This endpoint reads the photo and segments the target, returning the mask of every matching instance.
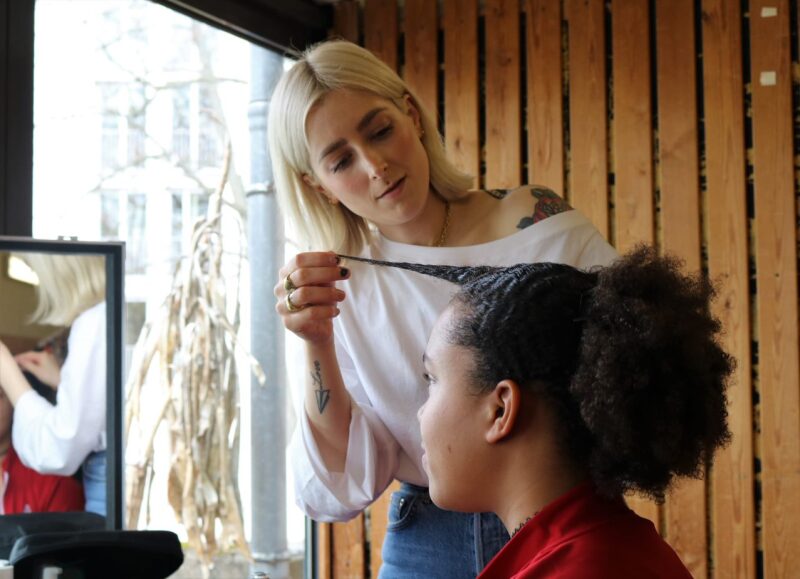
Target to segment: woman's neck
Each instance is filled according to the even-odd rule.
[[[401,225],[379,225],[378,229],[384,237],[394,242],[420,246],[448,246],[447,240],[451,224],[451,204],[438,194],[431,190],[425,205],[420,214],[409,222]]]
[[[587,473],[580,469],[575,469],[556,459],[552,461],[532,461],[526,457],[523,465],[516,465],[506,470],[505,490],[501,496],[501,504],[494,510],[511,535],[549,504],[587,479]]]

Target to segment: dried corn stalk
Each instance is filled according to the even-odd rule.
[[[237,480],[239,429],[238,383],[235,358],[239,317],[238,288],[229,287],[231,279],[238,284],[238,276],[225,277],[222,273],[222,196],[230,165],[229,146],[226,154],[223,175],[208,216],[195,224],[190,255],[177,270],[171,291],[156,318],[148,322],[138,340],[126,389],[126,438],[129,442],[134,431],[139,432],[138,457],[127,456],[127,528],[137,528],[143,503],[149,508],[149,489],[153,479],[153,452],[156,433],[163,422],[169,428],[171,447],[168,500],[188,536],[189,546],[196,551],[203,563],[206,576],[220,547],[235,547],[251,559],[244,534]],[[158,387],[163,394],[155,415],[155,422],[142,414],[142,391],[157,362]],[[264,378],[258,363],[247,353],[254,373],[263,384]],[[234,313],[229,320],[226,296],[235,300]]]

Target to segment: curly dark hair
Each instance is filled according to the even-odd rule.
[[[716,291],[705,276],[682,274],[680,261],[672,257],[658,257],[653,249],[642,245],[609,266],[586,272],[566,265],[549,263],[521,264],[505,268],[480,267],[472,268],[379,262],[450,280],[463,286],[453,299],[457,314],[447,336],[452,343],[470,348],[475,352],[474,382],[478,391],[488,391],[504,379],[511,379],[545,397],[557,410],[561,425],[560,442],[575,465],[585,467],[599,492],[610,497],[632,490],[661,501],[675,476],[699,477],[716,450],[731,439],[727,424],[726,387],[735,362],[717,343],[721,325],[709,310]]]
[[[678,259],[658,256],[650,247],[640,247],[605,268],[588,273],[560,264],[524,264],[484,274],[465,284],[454,298],[461,314],[450,333],[451,342],[471,348],[476,353],[475,380],[486,389],[509,377],[546,397],[556,407],[562,427],[561,442],[574,463],[585,466],[599,492],[611,497],[631,490],[661,501],[675,476],[701,477],[702,468],[731,436],[727,426],[726,387],[735,363],[716,341],[721,325],[709,310],[715,288],[705,276],[682,274]]]

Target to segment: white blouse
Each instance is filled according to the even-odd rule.
[[[61,379],[57,391],[57,404],[53,406],[33,390],[19,398],[14,410],[12,440],[17,453],[25,465],[43,474],[71,475],[76,472],[90,452],[106,449],[106,303],[102,302],[77,316],[73,323],[68,340],[68,353],[61,370]]]

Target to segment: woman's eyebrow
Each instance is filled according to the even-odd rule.
[[[359,132],[366,128],[374,118],[378,114],[386,110],[386,107],[377,107],[367,112],[358,123],[357,128]],[[346,144],[346,139],[340,139],[324,148],[319,158],[320,162],[328,155],[337,149]]]
[[[386,110],[386,107],[376,107],[365,114],[360,121],[357,126],[357,130],[361,131],[366,128],[376,115]]]
[[[320,155],[319,162],[320,162],[328,155],[337,149],[345,145],[346,141],[343,139],[339,139],[325,148]]]

